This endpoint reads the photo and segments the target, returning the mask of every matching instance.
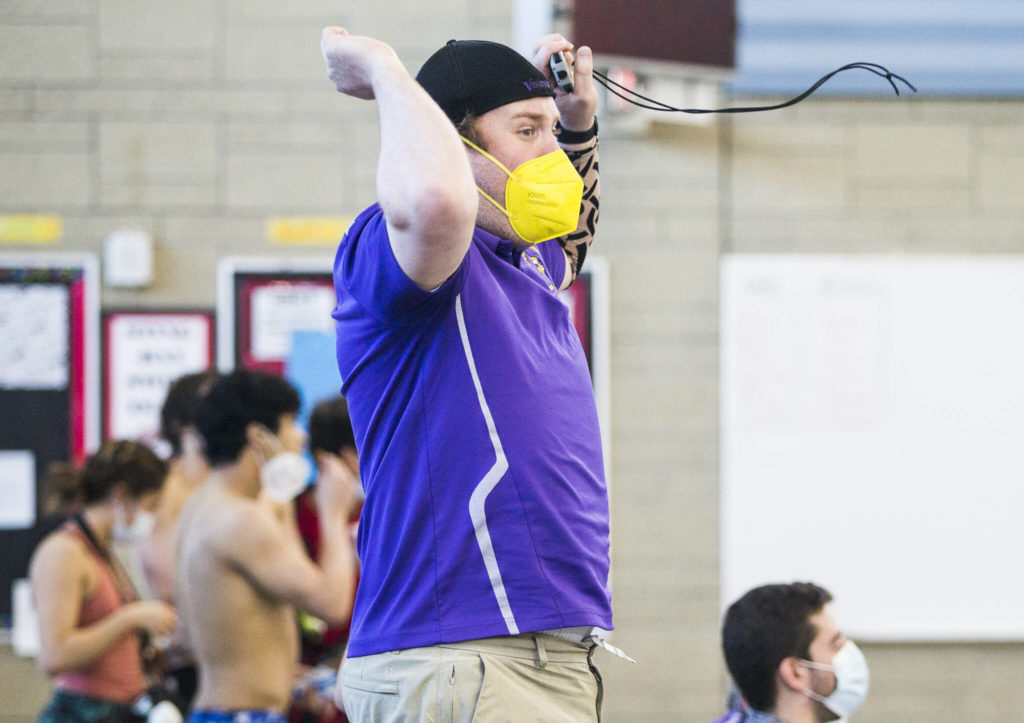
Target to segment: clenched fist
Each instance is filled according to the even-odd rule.
[[[371,99],[375,98],[373,86],[380,72],[389,67],[402,66],[391,46],[369,37],[351,35],[343,27],[324,27],[321,40],[321,50],[326,64],[327,74],[338,91],[362,99]]]

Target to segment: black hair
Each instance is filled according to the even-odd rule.
[[[107,441],[79,469],[72,464],[58,463],[50,466],[44,483],[43,510],[48,514],[69,511],[77,507],[90,505],[107,501],[119,483],[124,484],[131,498],[137,499],[145,494],[158,491],[162,486],[168,470],[167,463],[162,460],[146,445],[132,440]]]
[[[181,437],[185,428],[194,426],[195,415],[199,402],[221,375],[218,371],[211,369],[202,372],[185,375],[174,381],[169,388],[161,412],[161,436],[170,443],[173,457],[179,457],[182,451]]]
[[[343,448],[348,447],[356,448],[355,438],[350,419],[346,400],[339,396],[334,398],[322,401],[315,406],[310,416],[308,428],[309,434],[309,445],[312,452],[322,451],[338,454]]]
[[[222,466],[236,462],[247,443],[246,429],[250,423],[259,423],[277,433],[282,415],[298,413],[300,402],[297,390],[282,377],[247,369],[239,369],[220,377],[200,401],[195,412],[195,426],[205,441],[205,455],[211,466]]]
[[[810,618],[832,600],[832,595],[825,589],[809,582],[794,583],[766,585],[752,589],[729,607],[724,618],[722,633],[722,647],[728,669],[745,700],[756,710],[770,712],[777,702],[776,673],[781,662],[788,657],[808,658],[810,645],[818,633]]]

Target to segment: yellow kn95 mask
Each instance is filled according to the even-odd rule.
[[[512,172],[495,158],[471,141],[463,137],[464,142],[494,163],[509,176],[505,191],[505,208],[478,186],[478,192],[507,217],[515,233],[526,242],[534,244],[570,233],[577,228],[583,191],[583,181],[564,151],[560,149],[523,163]]]

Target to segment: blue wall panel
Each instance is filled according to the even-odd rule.
[[[797,94],[834,67],[861,61],[880,63],[913,82],[922,94],[934,96],[1024,96],[1024,0],[737,0],[737,73],[729,88],[735,94]],[[853,71],[836,77],[817,92],[828,94],[877,95],[892,92],[885,81],[865,71]]]

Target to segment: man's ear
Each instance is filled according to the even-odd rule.
[[[275,444],[276,438],[274,434],[264,425],[258,422],[251,422],[246,425],[245,429],[247,445],[259,456],[265,460],[274,456],[279,449],[279,444]]]
[[[260,449],[261,442],[265,433],[263,425],[256,422],[251,422],[246,425],[245,432],[246,439],[248,446],[258,449]]]
[[[777,670],[778,675],[786,686],[797,691],[802,691],[809,687],[809,672],[806,666],[802,665],[796,657],[789,656],[781,661]]]
[[[180,442],[182,455],[194,456],[203,454],[204,449],[204,440],[194,426],[187,426],[182,429],[180,437]]]
[[[275,433],[263,424],[255,421],[247,424],[245,430],[247,445],[262,461],[267,461],[282,451],[282,446]]]

